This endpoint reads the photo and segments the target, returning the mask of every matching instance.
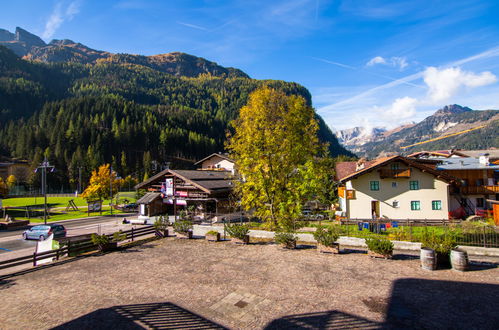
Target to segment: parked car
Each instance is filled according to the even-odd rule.
[[[64,226],[59,224],[50,224],[48,225],[40,225],[34,226],[29,229],[24,231],[22,235],[24,240],[30,239],[34,239],[42,241],[48,238],[52,234],[54,234],[54,238],[61,237],[66,237],[67,232]]]
[[[324,218],[325,218],[323,214],[315,213],[314,213],[310,210],[303,210],[302,213],[303,217],[308,220],[324,220]]]
[[[136,211],[138,208],[138,204],[134,203],[128,203],[130,204],[126,204],[123,208],[123,210],[130,211]]]

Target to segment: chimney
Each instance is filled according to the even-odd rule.
[[[360,158],[356,164],[356,171],[357,171],[361,170],[365,168],[366,158]]]
[[[483,154],[482,153],[479,157],[479,163],[482,165],[488,166],[489,164],[489,154],[487,153]]]

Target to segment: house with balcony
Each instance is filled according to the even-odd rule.
[[[230,171],[234,170],[235,163],[227,154],[221,153],[214,153],[198,161],[193,165],[200,166],[199,170],[213,170]]]
[[[401,156],[392,156],[371,160],[361,160],[357,162],[340,162],[336,164],[336,175],[340,185],[338,191],[341,210],[343,215],[351,219],[370,219],[374,218],[395,219],[449,219],[450,206],[450,195],[451,187],[459,184],[458,180],[445,172],[436,170],[434,161],[428,164]]]

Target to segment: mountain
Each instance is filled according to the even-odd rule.
[[[111,163],[121,176],[132,175],[140,180],[153,174],[168,162],[177,167],[180,161],[200,159],[208,154],[223,150],[230,121],[236,118],[241,107],[246,104],[248,95],[257,88],[267,86],[292,94],[303,96],[311,105],[311,96],[308,90],[296,83],[273,80],[255,80],[235,69],[225,68],[194,56],[180,53],[146,56],[107,53],[106,57],[100,57],[103,53],[69,40],[53,41],[47,46],[39,46],[40,42],[19,30],[14,34],[0,30],[0,38],[6,43],[12,43],[27,51],[22,57],[0,45],[0,156],[29,159],[34,169],[46,154],[57,169],[49,181],[59,189],[74,187],[81,167],[84,181],[88,180],[91,170],[103,163]],[[328,143],[332,156],[352,154],[341,146],[321,117],[317,115],[320,140]],[[56,50],[56,44],[72,56],[69,61],[52,61],[53,57],[47,55],[46,60],[31,59],[40,49],[51,46],[60,57],[63,52]],[[202,71],[209,74],[197,74]]]
[[[95,64],[98,62],[108,62],[122,64],[132,64],[141,65],[162,72],[178,76],[197,77],[202,74],[209,74],[213,76],[234,77],[242,77],[249,78],[248,75],[239,69],[222,67],[215,63],[202,58],[179,52],[168,53],[150,56],[146,56],[129,54],[115,54],[90,48],[82,44],[68,39],[60,40],[52,40],[48,45],[39,37],[17,26],[15,34],[0,28],[0,45],[8,48],[23,59],[48,63],[62,63],[69,62],[85,64]]]
[[[469,108],[454,104],[445,106],[419,123],[406,125],[378,134],[365,134],[363,139],[350,139],[342,143],[348,148],[359,155],[373,158],[391,153],[410,153],[422,150],[432,150],[456,148],[463,149],[485,149],[499,146],[499,110],[473,110]],[[404,149],[401,147],[474,128],[483,124],[485,127],[477,130],[435,141]],[[338,134],[340,141],[344,140],[345,133]],[[362,130],[356,127],[356,131]]]
[[[379,138],[382,137],[386,130],[385,128],[380,128],[376,127],[370,130],[364,127],[355,127],[347,129],[338,131],[337,130],[336,135],[340,143],[348,147],[354,147],[358,145],[362,145],[368,142],[374,141]]]

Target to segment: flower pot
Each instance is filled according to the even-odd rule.
[[[99,250],[102,252],[106,252],[113,251],[117,249],[117,242],[107,242],[109,243],[99,245]]]
[[[213,241],[215,242],[220,241],[220,233],[215,234],[217,235],[213,234],[206,234],[205,239],[208,241]]]
[[[318,243],[317,248],[320,253],[326,253],[339,254],[340,252],[340,248],[339,243],[333,243],[333,245],[331,246],[327,246],[320,243]]]
[[[469,264],[468,255],[466,251],[457,249],[452,249],[450,255],[450,259],[452,267],[452,269],[459,271],[464,271],[468,270]]]
[[[378,258],[391,259],[393,254],[394,253],[384,254],[383,254],[369,250],[368,251],[368,255],[373,258]]]
[[[285,243],[281,243],[280,246],[285,249],[295,249],[296,247],[296,241],[292,241]]]
[[[165,238],[169,236],[169,230],[167,229],[163,230],[156,230],[155,234],[156,234],[157,237],[161,238]]]
[[[176,236],[177,238],[186,239],[192,239],[193,233],[192,231],[187,231],[189,232],[176,232]]]
[[[231,241],[236,244],[249,244],[249,235],[246,235],[242,238],[231,237]]]
[[[436,270],[437,266],[437,257],[435,252],[433,249],[425,248],[421,248],[420,255],[421,263],[421,267],[426,270]]]

